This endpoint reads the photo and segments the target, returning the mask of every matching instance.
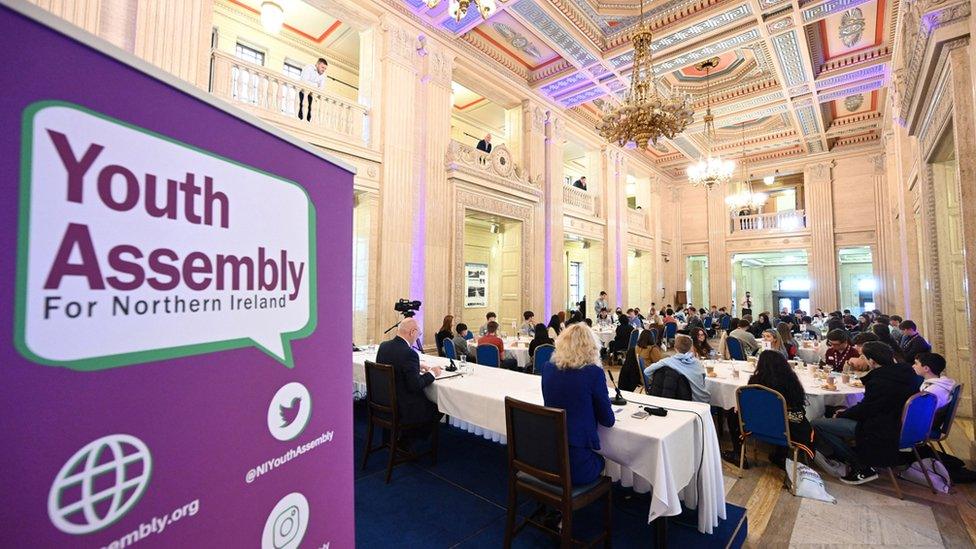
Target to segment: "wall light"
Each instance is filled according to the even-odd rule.
[[[771,185],[773,184],[775,180],[775,176],[771,175],[768,175],[763,178],[764,185]]]
[[[283,25],[285,16],[283,8],[278,2],[270,1],[266,1],[262,3],[260,16],[262,25],[267,32],[271,34],[275,34],[279,33]]]

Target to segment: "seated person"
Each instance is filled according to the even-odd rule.
[[[751,356],[756,353],[760,346],[754,335],[748,331],[750,324],[749,320],[745,319],[740,319],[736,328],[729,333],[729,336],[735,338],[742,344],[743,350],[746,356]]]
[[[630,335],[634,328],[633,327],[626,316],[621,315],[619,319],[619,323],[616,329],[615,338],[609,344],[608,348],[611,353],[624,351],[629,347]]]
[[[443,342],[446,339],[451,339],[453,335],[452,331],[453,319],[453,315],[448,315],[444,317],[442,325],[439,331],[435,333],[435,340],[438,356],[444,357]]]
[[[633,308],[627,309],[626,317],[626,321],[631,327],[639,329],[643,328],[642,322]]]
[[[946,366],[945,358],[938,353],[925,352],[917,354],[912,370],[923,379],[919,391],[932,393],[936,396],[939,410],[949,403],[955,383],[952,379],[942,375]]]
[[[639,335],[636,347],[636,356],[642,360],[645,366],[658,362],[664,358],[662,349],[655,343],[655,333],[651,330],[645,330]]]
[[[788,352],[777,329],[767,329],[762,332],[762,341],[760,344],[762,348],[775,351],[781,353],[788,361],[789,359]]]
[[[456,327],[456,334],[452,339],[455,346],[456,353],[459,359],[464,355],[467,359],[474,360],[476,357],[473,347],[469,347],[468,342],[471,338],[467,325],[464,323],[458,323]]]
[[[519,334],[530,337],[534,334],[535,328],[535,324],[534,313],[531,311],[523,311],[523,317],[524,321],[523,322],[519,329]]]
[[[787,359],[794,359],[799,348],[799,344],[794,337],[792,330],[793,326],[792,322],[781,322],[777,325],[776,329],[780,336],[784,347],[787,351]]]
[[[432,383],[437,375],[441,373],[441,367],[421,368],[419,355],[411,346],[411,342],[416,340],[421,331],[415,318],[407,318],[400,323],[395,337],[380,344],[376,356],[376,363],[393,366],[396,383],[397,403],[401,422],[406,423],[416,423],[433,422],[441,416],[435,403],[426,397],[424,388]]]
[[[819,418],[812,421],[817,450],[821,455],[817,461],[821,462],[824,456],[845,462],[849,467],[847,474],[841,478],[844,483],[857,485],[874,480],[878,476],[872,466],[887,466],[897,464],[900,460],[897,446],[901,429],[901,418],[904,405],[908,398],[918,391],[920,383],[918,376],[908,365],[894,363],[892,350],[882,342],[871,341],[864,344],[862,351],[870,366],[870,371],[861,378],[865,389],[863,400],[851,408],[838,410],[832,418]],[[851,448],[847,442],[856,439],[856,450]]]
[[[699,327],[691,328],[689,334],[693,342],[693,352],[696,357],[703,360],[711,358],[713,350],[709,344],[707,334],[703,327]]]
[[[645,330],[640,333],[635,349],[629,349],[626,354],[624,364],[620,371],[617,383],[622,390],[634,391],[637,387],[642,387],[644,382],[641,365],[647,366],[663,359],[663,353],[660,347],[655,344],[655,332],[651,330]]]
[[[488,312],[486,315],[486,323],[481,326],[478,331],[478,336],[482,337],[487,334],[487,328],[489,323],[493,322],[497,322],[497,316],[495,312]]]
[[[827,335],[827,341],[828,347],[825,354],[824,363],[832,368],[833,371],[838,372],[843,371],[844,365],[851,359],[859,356],[861,354],[851,344],[850,337],[847,331],[842,329],[833,329]]]
[[[857,356],[849,359],[843,369],[849,368],[855,372],[866,372],[870,369],[867,359],[863,357],[861,352],[864,344],[870,341],[879,341],[876,335],[870,332],[857,333],[852,339],[851,343],[857,352]]]
[[[547,324],[548,333],[551,339],[556,339],[562,330],[562,325],[559,316],[555,314],[551,316],[548,326]]]
[[[891,336],[891,332],[887,323],[875,323],[871,325],[869,330],[862,333],[871,333],[877,337],[877,340],[882,342],[892,348],[896,362],[906,362],[899,345]]]
[[[897,315],[889,315],[889,322],[891,334],[894,341],[900,344],[903,334],[899,327],[900,323],[904,320],[901,316]]]
[[[487,324],[486,334],[478,339],[478,345],[492,345],[498,348],[498,354],[500,362],[499,366],[508,369],[518,369],[517,360],[509,354],[507,355],[504,348],[504,344],[501,338],[497,336],[498,326],[497,322],[492,321]]]
[[[601,365],[597,341],[585,325],[576,324],[567,328],[565,333],[559,338],[551,361],[542,366],[542,376],[541,383],[545,406],[565,409],[566,415],[571,481],[576,486],[588,484],[598,479],[602,473],[605,462],[604,458],[596,452],[601,447],[597,429],[597,424],[612,428],[615,421],[609,398],[606,376]]]
[[[692,401],[708,403],[711,398],[705,384],[705,370],[701,363],[692,353],[693,345],[691,338],[682,334],[675,337],[675,354],[652,364],[646,367],[644,373],[647,379],[651,379],[655,371],[665,367],[669,367],[688,380],[692,393]]]
[[[918,332],[916,324],[911,320],[905,320],[900,323],[899,328],[903,334],[900,343],[900,347],[905,360],[908,364],[913,364],[915,360],[916,355],[922,352],[931,352],[931,346]]]
[[[809,316],[804,316],[801,318],[800,331],[800,338],[803,339],[818,341],[821,339],[821,334],[813,318]]]
[[[805,390],[797,375],[780,353],[764,351],[759,356],[755,373],[749,378],[748,383],[762,385],[778,392],[783,396],[786,402],[790,436],[791,440],[810,447],[812,435],[812,428],[805,414],[806,397]],[[785,460],[787,456],[787,447],[775,446],[769,456],[770,462],[781,468],[785,468]]]
[[[607,308],[602,308],[598,314],[596,321],[597,326],[601,328],[606,328],[611,326],[614,324],[613,320],[610,316]]]
[[[554,340],[549,335],[546,325],[539,323],[534,328],[534,336],[529,344],[528,353],[530,357],[534,357],[534,350],[540,345],[554,345]]]

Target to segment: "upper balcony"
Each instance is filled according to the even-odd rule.
[[[563,203],[564,211],[579,213],[592,217],[600,217],[600,204],[597,196],[589,191],[578,188],[571,185],[563,185]]]
[[[650,220],[648,214],[642,209],[627,208],[627,217],[628,229],[632,232],[639,232],[646,233],[650,232],[649,222]]]
[[[486,153],[474,147],[456,140],[451,140],[446,155],[446,165],[448,176],[505,191],[532,199],[538,199],[542,194],[542,180],[533,180],[513,161],[511,153],[504,144],[492,147],[492,153]]]
[[[783,232],[795,232],[805,230],[808,225],[805,210],[787,210],[778,212],[742,215],[732,214],[730,221],[730,233]]]
[[[214,50],[212,54],[212,65],[213,75],[210,92],[261,118],[313,142],[322,141],[368,147],[368,140],[365,130],[368,111],[364,106],[343,97],[306,86],[300,82],[285,75],[245,61],[222,51]],[[311,116],[309,120],[299,118],[299,97],[303,99],[307,107],[309,95],[311,99]]]

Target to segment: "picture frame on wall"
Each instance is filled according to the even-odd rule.
[[[465,263],[465,281],[464,308],[480,308],[487,307],[487,279],[488,265],[481,263]]]

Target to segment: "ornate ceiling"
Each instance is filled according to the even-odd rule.
[[[701,119],[705,101],[705,75],[693,67],[698,61],[717,56],[721,61],[708,80],[718,132],[713,148],[729,156],[740,157],[743,132],[749,163],[799,156],[861,145],[878,140],[884,102],[881,90],[887,86],[897,0],[648,0],[643,8],[654,35],[655,67],[662,87],[695,97],[698,121],[679,137],[650,149],[647,154],[660,168],[679,176],[690,159],[697,158],[706,144]],[[429,10],[422,0],[403,0],[410,10],[479,49],[538,92],[595,123],[605,102],[619,102],[628,88],[632,56],[629,31],[636,25],[639,3],[634,0],[509,0],[499,3],[499,12],[484,22],[474,8],[459,23],[446,14],[447,1]]]

